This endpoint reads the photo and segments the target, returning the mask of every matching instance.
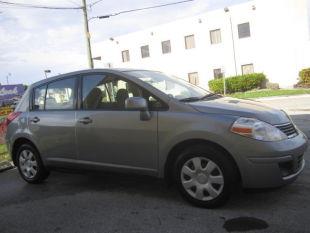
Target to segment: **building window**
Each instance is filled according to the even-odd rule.
[[[164,54],[171,53],[171,45],[170,40],[166,40],[168,41],[162,41],[161,45],[162,43],[162,53]]]
[[[223,74],[221,68],[217,68],[219,69],[214,69],[213,71],[214,75],[214,79],[218,79],[223,78]]]
[[[254,68],[253,64],[245,64],[247,65],[243,65],[241,66],[242,70],[242,75],[250,74],[254,73]]]
[[[221,30],[219,29],[215,29],[217,30],[211,30],[210,33],[210,38],[211,44],[217,44],[221,43]]]
[[[243,38],[250,37],[251,35],[250,29],[250,25],[248,21],[247,23],[243,23],[238,25],[238,32],[239,38]]]
[[[129,62],[130,60],[129,50],[125,50],[123,51],[122,52],[122,58],[123,62]]]
[[[188,79],[190,83],[195,85],[199,85],[199,79],[198,74],[197,72],[193,72],[188,74]]]
[[[191,49],[195,48],[195,40],[194,35],[187,35],[189,36],[185,36],[185,48],[187,49]]]
[[[141,46],[141,57],[143,58],[150,57],[149,46],[147,45],[143,46]]]

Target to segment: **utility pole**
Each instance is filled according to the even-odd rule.
[[[236,54],[235,45],[235,41],[233,31],[232,17],[231,16],[230,9],[227,7],[224,8],[225,13],[228,13],[229,15],[230,30],[231,34],[232,41],[233,57],[234,63],[235,73],[236,77],[238,74],[237,69]]]
[[[86,0],[82,0],[82,7],[84,18],[84,22],[85,34],[87,42],[87,48],[88,60],[89,68],[93,69],[94,68],[94,64],[93,64],[91,48],[90,37],[91,37],[90,35],[88,21],[87,9]]]
[[[11,73],[7,73],[9,74],[7,75],[6,78],[7,86],[9,83],[9,78],[11,75]]]

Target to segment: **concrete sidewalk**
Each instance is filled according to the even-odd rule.
[[[255,99],[255,101],[258,101],[273,107],[284,110],[290,114],[296,115],[299,114],[310,114],[310,95],[297,95],[295,96],[288,96],[261,98]]]

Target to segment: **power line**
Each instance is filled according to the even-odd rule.
[[[93,3],[89,4],[87,4],[91,7],[103,1],[104,0],[99,0],[95,1]]]
[[[76,2],[72,0],[66,0],[66,1],[71,3],[79,7],[81,7],[81,5]]]
[[[28,4],[12,2],[2,1],[0,1],[0,4],[10,6],[26,8],[46,9],[55,10],[79,10],[83,8],[81,7],[59,7],[39,5]]]
[[[105,15],[93,17],[91,18],[97,18],[101,19],[104,18],[108,18],[112,16],[116,16],[121,14],[134,12],[139,11],[151,9],[164,7],[174,5],[181,4],[183,3],[195,1],[196,0],[185,0],[181,1],[175,2],[164,4],[151,6],[147,7],[132,9],[118,12]]]

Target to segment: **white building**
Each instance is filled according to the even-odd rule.
[[[139,68],[163,71],[189,80],[208,89],[208,81],[223,73],[226,77],[244,73],[263,72],[271,82],[279,83],[281,87],[292,87],[297,81],[299,70],[305,67],[310,67],[310,42],[308,8],[308,0],[256,0],[237,5],[229,6],[226,10],[220,9],[211,11],[192,17],[179,20],[132,33],[115,37],[98,44],[95,48],[95,54],[102,57],[101,63],[96,63],[96,67],[114,67]]]

